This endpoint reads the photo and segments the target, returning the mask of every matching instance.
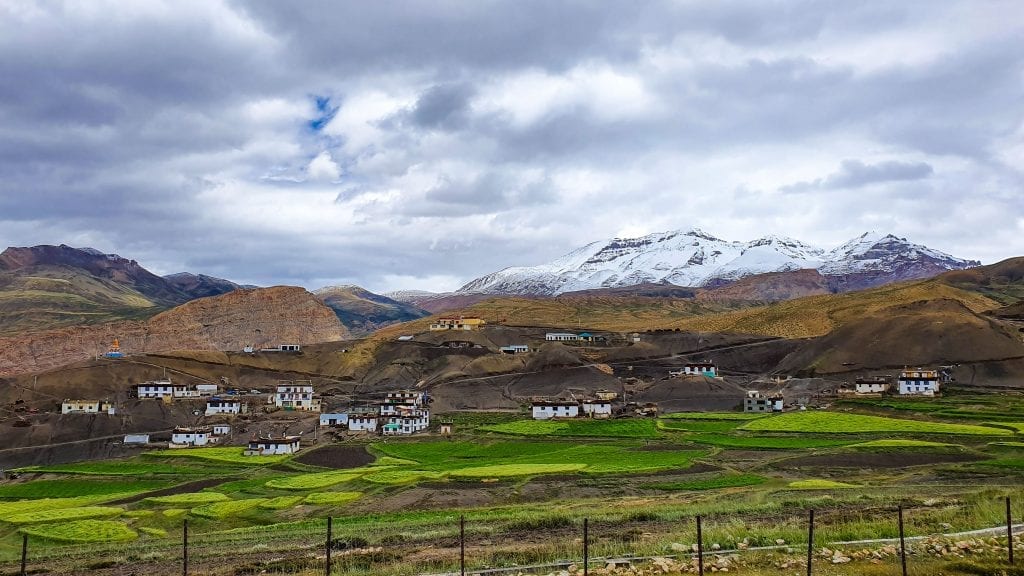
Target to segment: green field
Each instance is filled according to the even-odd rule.
[[[827,438],[760,436],[751,435],[695,434],[687,438],[694,442],[725,448],[777,450],[792,450],[843,446],[849,444],[850,440]]]
[[[743,425],[738,429],[751,432],[781,432],[826,434],[831,433],[846,434],[869,433],[948,434],[953,435],[1008,435],[1012,433],[1008,430],[984,426],[891,418],[867,415],[817,411],[800,411],[754,420]]]
[[[1,519],[5,522],[16,524],[29,524],[59,522],[84,519],[106,518],[119,516],[124,513],[124,509],[116,507],[87,506],[85,507],[77,507],[27,511],[6,515]]]
[[[246,511],[261,505],[268,500],[264,498],[250,498],[246,499],[218,502],[192,508],[189,513],[194,516],[212,519],[220,519]]]
[[[310,493],[303,501],[305,504],[317,506],[333,506],[345,504],[356,500],[363,495],[359,492],[324,492],[320,493]]]
[[[564,464],[500,464],[459,469],[451,472],[452,476],[457,477],[480,478],[540,475],[578,472],[588,466],[584,463],[566,463]]]
[[[272,464],[285,461],[289,457],[284,455],[262,456],[247,456],[243,454],[244,447],[228,447],[210,447],[153,451],[144,453],[144,457],[159,458],[185,458],[205,460],[220,463],[247,466],[255,466]]]
[[[143,492],[164,488],[171,485],[169,481],[155,480],[132,480],[106,481],[71,479],[39,480],[17,484],[0,485],[0,499],[34,499],[76,497],[80,496],[122,494]]]
[[[647,484],[646,486],[654,489],[672,491],[690,491],[710,490],[724,488],[753,486],[762,484],[768,480],[765,477],[754,474],[731,474],[714,477],[709,479],[680,482],[656,483]]]
[[[185,493],[173,495],[146,498],[146,501],[156,504],[177,505],[186,505],[191,506],[228,500],[227,496],[221,493],[215,492],[195,492],[193,493]]]
[[[360,477],[362,473],[354,473],[347,471],[333,471],[331,472],[316,473],[304,474],[295,476],[278,478],[266,481],[265,485],[269,488],[289,490],[310,490],[324,488],[337,484],[353,480]]]
[[[21,528],[18,532],[37,538],[61,542],[77,543],[100,542],[120,542],[134,540],[139,535],[121,522],[105,520],[76,520],[52,524],[48,524]]]
[[[640,419],[599,420],[523,420],[493,425],[481,426],[479,430],[507,434],[527,436],[570,436],[593,437],[634,438],[657,438],[657,431],[654,419]]]
[[[662,415],[661,418],[670,419],[705,420],[740,421],[747,421],[754,420],[765,417],[765,414],[738,412],[680,412]]]

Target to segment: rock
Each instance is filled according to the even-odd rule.
[[[711,545],[711,549],[716,551],[721,549],[721,545],[718,543],[714,543]]]
[[[778,545],[782,545],[786,544],[786,540],[780,538],[775,540],[775,544]]]
[[[669,547],[673,552],[687,552],[690,548],[683,544],[675,542],[672,542]]]

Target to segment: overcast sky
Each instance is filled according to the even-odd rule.
[[[409,288],[444,290],[505,266],[540,264],[592,240],[696,227],[727,240],[750,240],[769,234],[787,235],[828,249],[867,230],[886,231],[961,257],[989,262],[1024,254],[1024,25],[1018,1],[911,2],[556,2],[551,0],[380,2],[290,1],[0,1],[0,245],[65,244],[120,253],[161,274],[187,270],[259,285],[355,283],[376,291]]]

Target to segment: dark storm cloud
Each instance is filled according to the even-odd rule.
[[[829,190],[827,202],[807,193],[800,198],[802,240],[826,244],[834,240],[837,210],[856,232],[889,223],[904,235],[968,257],[990,258],[1024,252],[1014,215],[1023,213],[1024,111],[1024,30],[1009,17],[1015,4],[758,2],[587,2],[581,1],[340,3],[323,0],[292,2],[13,2],[0,4],[0,240],[10,245],[67,242],[116,251],[166,272],[187,269],[260,284],[342,281],[396,289],[382,278],[448,277],[447,287],[506,265],[539,263],[592,239],[687,226],[692,210],[715,210],[719,235],[737,237],[787,232],[754,216],[792,213],[796,201],[784,192]],[[900,203],[901,213],[922,213],[939,202],[964,221],[925,227],[876,209],[885,197]],[[999,239],[963,241],[958,229],[983,222]]]

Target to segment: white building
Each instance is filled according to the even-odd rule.
[[[581,405],[583,415],[595,418],[609,418],[612,413],[612,406],[610,401],[598,399],[588,399],[583,401]]]
[[[408,410],[399,415],[384,418],[384,424],[381,431],[385,435],[408,435],[428,429],[430,422],[430,415],[428,410]]]
[[[169,379],[146,382],[137,386],[137,397],[141,399],[156,398],[172,398],[174,395],[174,389],[175,387]]]
[[[218,391],[218,386],[215,384],[199,384],[194,387],[199,396],[203,397],[212,396],[216,395]]]
[[[269,436],[251,440],[243,454],[250,456],[283,455],[297,453],[300,448],[300,436]]]
[[[542,420],[557,418],[575,418],[579,416],[580,412],[580,406],[578,402],[574,401],[532,401],[532,415],[533,419]]]
[[[212,425],[212,434],[215,436],[225,436],[230,435],[231,431],[231,426],[224,424],[217,425]]]
[[[319,421],[319,425],[323,427],[347,427],[349,422],[349,415],[346,413],[324,413],[320,415]]]
[[[282,344],[275,347],[269,348],[263,348],[259,351],[264,352],[301,352],[301,346],[297,344]]]
[[[889,388],[889,384],[887,380],[883,378],[865,378],[863,379],[857,379],[855,383],[855,393],[860,395],[879,394],[885,393]]]
[[[123,442],[125,444],[148,444],[150,440],[149,434],[125,434]]]
[[[216,443],[216,439],[211,428],[185,428],[177,427],[172,433],[171,442],[169,447],[175,448],[186,447],[198,447]]]
[[[714,363],[704,361],[706,362],[694,362],[685,364],[682,371],[684,375],[701,375],[713,378],[717,377],[717,369]]]
[[[937,370],[928,370],[917,368],[915,369],[909,369],[901,371],[898,381],[898,393],[901,395],[914,395],[933,396],[939,391],[940,385],[940,378]]]
[[[221,415],[221,414],[230,415],[236,415],[241,413],[241,402],[236,400],[228,400],[216,398],[211,398],[207,403],[205,413],[206,416]]]
[[[466,331],[477,330],[487,323],[483,319],[476,317],[461,317],[444,317],[436,319],[429,327],[431,331],[454,330],[462,330]]]
[[[781,395],[769,396],[763,394],[755,390],[750,390],[744,400],[744,412],[762,413],[777,412],[783,411],[783,398]]]
[[[277,391],[272,398],[272,402],[279,408],[286,410],[298,410],[320,412],[320,403],[319,399],[314,398],[314,390],[312,385],[308,384],[289,383],[277,385]]]
[[[508,354],[515,354],[528,353],[530,348],[526,345],[509,345],[507,346],[503,346],[499,349],[501,353]]]
[[[576,334],[572,333],[560,333],[554,332],[552,333],[545,333],[545,341],[556,341],[560,342],[569,341],[576,341],[580,339]]]
[[[413,390],[399,390],[401,391],[387,392],[385,399],[385,404],[416,406],[422,406],[425,401],[425,393]]]
[[[354,432],[377,432],[379,417],[374,414],[363,414],[350,414],[347,425],[348,425],[348,430]]]
[[[100,413],[115,414],[115,407],[110,402],[95,400],[73,400],[65,399],[61,405],[61,414],[96,414]]]

